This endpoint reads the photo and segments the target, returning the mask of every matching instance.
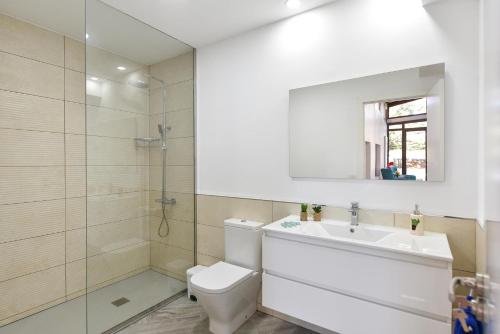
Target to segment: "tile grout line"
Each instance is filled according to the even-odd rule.
[[[66,138],[66,38],[64,35],[63,40],[63,62],[64,66],[63,85],[64,94],[63,113],[63,122],[64,136],[63,140],[64,144],[64,189],[65,193],[64,208],[64,235],[65,239],[64,264],[64,278],[65,290],[64,298],[66,299],[68,294],[67,277],[67,233],[67,209],[68,211],[67,204],[67,171]]]

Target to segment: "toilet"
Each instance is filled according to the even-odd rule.
[[[225,246],[225,262],[219,262],[193,275],[191,281],[193,293],[209,316],[209,328],[212,333],[219,334],[230,334],[237,330],[256,310],[257,299],[261,281],[261,229],[264,224],[234,218],[224,220]]]

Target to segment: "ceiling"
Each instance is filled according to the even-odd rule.
[[[301,6],[296,9],[291,9],[284,5],[284,0],[145,0],[141,1],[135,0],[102,0],[113,6],[194,47],[198,47],[213,43],[297,14],[336,0],[301,0]]]

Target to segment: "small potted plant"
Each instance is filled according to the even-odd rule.
[[[315,204],[312,206],[313,212],[314,210],[313,217],[314,221],[321,221],[321,217],[322,207],[323,206]]]
[[[304,203],[301,204],[300,220],[303,221],[307,221],[308,219],[307,211],[308,207],[308,204]]]

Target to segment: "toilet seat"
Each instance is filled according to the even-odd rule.
[[[221,261],[194,275],[191,279],[191,283],[193,287],[202,292],[209,294],[217,294],[226,292],[243,282],[252,275],[253,271],[251,270],[227,263]]]

